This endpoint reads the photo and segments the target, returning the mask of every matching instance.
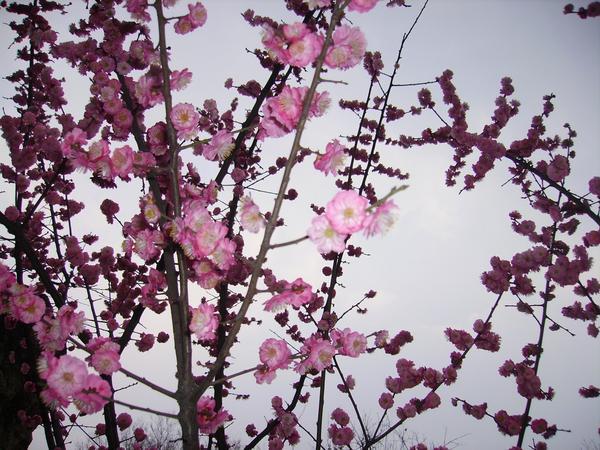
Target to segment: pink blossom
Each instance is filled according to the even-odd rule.
[[[216,338],[215,332],[219,323],[219,319],[214,306],[207,303],[202,303],[198,308],[191,308],[191,317],[189,325],[189,330],[195,334],[198,340],[208,341]]]
[[[331,420],[332,418],[335,422],[341,426],[345,426],[349,424],[350,420],[349,416],[344,410],[340,408],[337,408],[332,411],[331,416]]]
[[[549,178],[555,182],[559,182],[563,180],[570,172],[569,161],[565,156],[560,155],[556,155],[551,162],[547,167],[546,171]]]
[[[115,149],[111,157],[111,161],[114,174],[122,178],[126,178],[131,172],[133,168],[133,151],[131,147],[127,145],[116,149]]]
[[[11,315],[21,322],[29,324],[38,322],[41,319],[45,312],[46,306],[44,302],[41,298],[34,294],[33,288],[16,283],[15,283],[8,290],[11,295],[9,304],[9,308]]]
[[[333,423],[328,429],[328,434],[334,445],[341,446],[349,446],[351,442],[354,437],[354,433],[351,428],[347,427],[339,427]]]
[[[382,204],[372,213],[367,216],[363,224],[364,228],[363,232],[367,238],[377,234],[385,234],[394,224],[396,218],[393,213],[397,208],[393,200],[388,200]]]
[[[288,64],[298,67],[305,67],[313,63],[319,54],[321,50],[323,42],[322,36],[312,32],[304,23],[299,22],[291,24],[286,24],[279,28],[275,29],[265,24],[262,41],[266,48],[274,54],[281,63]]]
[[[591,193],[597,196],[598,197],[600,197],[600,177],[596,176],[596,177],[591,178],[588,183],[589,191]]]
[[[235,262],[235,255],[236,243],[228,238],[224,237],[223,239],[219,240],[217,246],[211,255],[212,261],[216,264],[218,268],[224,271],[228,270]]]
[[[73,153],[83,152],[83,147],[87,142],[87,136],[85,132],[79,128],[74,128],[66,134],[61,145],[61,150],[64,157],[76,156]]]
[[[223,425],[225,421],[231,420],[231,417],[227,411],[223,409],[217,412],[215,410],[216,403],[214,399],[206,396],[203,396],[198,399],[196,407],[197,409],[197,421],[201,433],[208,434],[214,433],[217,429]]]
[[[366,338],[363,334],[353,331],[348,328],[342,330],[336,329],[331,330],[331,337],[333,345],[336,347],[339,354],[352,357],[357,357],[366,351],[367,342]]]
[[[101,410],[111,397],[112,393],[111,389],[108,383],[97,375],[93,374],[89,374],[86,379],[85,384],[82,389],[75,393],[73,397],[73,402],[80,411],[85,414],[92,414]]]
[[[205,7],[199,1],[194,4],[188,4],[190,22],[194,28],[203,26],[206,22],[207,18],[207,12]]]
[[[202,146],[202,153],[205,158],[211,161],[217,160],[217,159],[221,161],[227,158],[235,146],[232,133],[226,130],[219,130],[211,139],[210,143]]]
[[[306,340],[300,350],[301,354],[306,355],[305,359],[296,364],[295,370],[299,373],[306,373],[311,370],[321,371],[329,367],[333,362],[333,357],[336,353],[335,347],[329,341],[322,338],[317,335],[313,335]]]
[[[261,345],[259,351],[259,360],[271,370],[287,368],[290,362],[291,353],[285,341],[271,338],[264,341]]]
[[[164,242],[164,238],[161,232],[157,230],[144,229],[137,234],[134,245],[134,250],[140,257],[146,261],[150,261],[158,256],[160,252],[160,246],[162,246]]]
[[[190,139],[196,136],[198,129],[198,124],[200,116],[192,104],[186,103],[179,103],[172,108],[170,115],[174,128],[177,130],[177,137],[180,139]]]
[[[381,408],[386,410],[392,408],[394,404],[393,396],[389,393],[385,392],[381,394],[379,399],[378,402]]]
[[[219,242],[221,240],[227,235],[227,227],[221,223],[212,221],[205,224],[192,238],[192,245],[194,252],[194,256],[198,259],[211,254],[216,249]]]
[[[315,169],[322,171],[326,175],[331,174],[336,175],[339,169],[343,166],[346,156],[345,152],[346,148],[340,144],[337,139],[327,144],[325,154],[319,154],[314,162]]]
[[[194,29],[192,22],[188,14],[184,16],[180,17],[174,25],[174,30],[177,34],[181,34],[181,35],[189,33]]]
[[[240,221],[244,229],[253,233],[258,233],[260,229],[264,228],[266,221],[264,217],[262,216],[258,207],[252,200],[250,197],[246,196],[241,199]]]
[[[274,296],[263,304],[266,311],[273,311],[289,305],[293,306],[297,308],[311,301],[312,297],[312,287],[307,283],[302,280],[302,278],[298,278],[293,283],[286,282],[283,292]]]
[[[132,420],[131,416],[127,413],[120,413],[117,417],[117,424],[120,430],[122,431],[128,428],[132,424]]]
[[[46,379],[48,386],[64,398],[66,398],[83,389],[86,382],[88,373],[84,362],[69,355],[64,355],[56,360],[56,364],[50,367]]]
[[[332,251],[339,253],[343,252],[345,248],[345,241],[348,236],[347,234],[340,234],[334,229],[326,215],[320,215],[312,219],[311,226],[307,232],[310,240],[317,246],[317,250],[322,254],[326,254]]]
[[[366,216],[366,209],[368,204],[367,200],[354,191],[350,190],[338,192],[330,202],[326,205],[326,216],[335,231],[341,234],[350,234],[360,230],[363,226]]]
[[[333,45],[329,48],[325,59],[325,63],[328,67],[333,68],[347,69],[355,66],[361,61],[365,52],[367,43],[363,33],[358,27],[351,27],[347,25],[343,25],[335,29],[333,36]]]
[[[370,11],[377,3],[378,0],[351,0],[348,6],[348,11],[356,11],[362,13]]]
[[[90,363],[100,374],[109,375],[117,371],[121,368],[120,360],[120,348],[118,344],[107,338],[97,337],[90,341],[87,346],[92,353],[90,359]]]

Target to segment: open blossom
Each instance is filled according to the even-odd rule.
[[[125,146],[115,149],[111,157],[111,161],[114,175],[116,175],[122,178],[126,178],[133,170],[133,160],[134,162],[133,154],[134,154],[133,150],[130,146],[126,145]]]
[[[335,29],[333,36],[333,44],[328,50],[325,60],[325,65],[331,68],[347,69],[355,66],[361,61],[366,50],[366,40],[361,30],[357,27],[351,27],[347,25],[343,25]]]
[[[83,388],[74,394],[73,398],[73,402],[80,411],[85,414],[92,414],[101,410],[108,401],[112,393],[110,386],[107,381],[94,374],[89,374],[86,378]]]
[[[351,0],[348,6],[348,11],[356,11],[362,13],[370,11],[377,3],[378,0]]]
[[[260,124],[260,130],[258,135],[258,139],[262,140],[266,137],[281,137],[293,130],[296,126],[300,118],[302,111],[304,99],[308,90],[308,87],[293,87],[285,86],[279,95],[268,99],[263,106],[262,111],[264,117]],[[309,111],[309,117],[318,117],[324,114],[330,103],[330,98],[327,92],[315,93]]]
[[[295,369],[299,373],[304,374],[313,369],[319,371],[323,370],[330,366],[333,362],[333,357],[336,353],[336,349],[331,342],[316,335],[313,335],[306,340],[300,350],[300,353],[307,356],[302,361],[297,363]]]
[[[335,231],[341,234],[350,234],[360,230],[364,226],[364,222],[367,214],[366,212],[368,201],[353,190],[345,190],[337,193],[331,201],[327,204],[325,214]]]
[[[276,29],[268,25],[264,26],[262,41],[266,48],[274,54],[281,63],[292,65],[298,67],[305,67],[313,63],[319,54],[323,44],[323,40],[322,36],[312,32],[304,23],[298,22],[291,24],[286,24]]]
[[[46,306],[44,302],[41,298],[34,294],[33,288],[16,283],[7,290],[10,294],[9,309],[12,316],[23,323],[29,324],[38,322],[41,319],[45,312]]]
[[[87,142],[87,137],[86,133],[82,130],[78,128],[74,128],[66,134],[61,145],[61,150],[64,157],[68,157],[75,156],[74,153],[83,151],[83,147]]]
[[[330,6],[331,2],[331,0],[305,0],[304,3],[306,3],[308,7],[312,9],[325,7]]]
[[[202,153],[205,158],[211,161],[217,160],[223,160],[228,157],[235,146],[232,133],[226,130],[219,130],[212,138],[209,144],[202,145]]]
[[[196,407],[197,409],[197,422],[201,433],[209,434],[215,433],[217,429],[223,425],[225,421],[231,420],[231,417],[227,411],[223,409],[215,411],[216,402],[212,397],[203,396],[198,399]]]
[[[290,362],[291,353],[285,341],[271,338],[264,341],[261,345],[259,351],[259,360],[271,370],[287,368]]]
[[[69,355],[63,355],[49,369],[46,378],[48,386],[64,398],[66,398],[81,390],[84,386],[88,375],[86,366],[84,362],[76,358]]]
[[[243,228],[248,231],[254,233],[258,233],[265,225],[266,220],[261,214],[258,206],[254,203],[250,197],[245,196],[241,200],[240,220]]]
[[[341,145],[337,139],[327,144],[325,154],[319,154],[314,162],[314,168],[326,174],[331,174],[336,175],[339,169],[343,166],[346,156],[345,151],[345,147]]]
[[[350,330],[348,327],[342,330],[336,329],[331,330],[331,337],[333,345],[336,347],[339,354],[352,357],[357,357],[366,351],[367,343],[367,339],[363,334]]]
[[[120,360],[120,345],[107,338],[97,337],[88,342],[87,348],[91,351],[90,363],[100,374],[109,375],[115,372],[121,368]]]
[[[370,237],[377,234],[384,234],[392,227],[396,219],[393,212],[398,208],[392,200],[388,200],[381,205],[372,213],[367,216],[363,224],[364,228],[363,231],[366,237]]]
[[[283,292],[274,296],[263,304],[266,311],[274,311],[283,308],[288,305],[298,308],[304,304],[308,303],[312,298],[312,287],[307,283],[302,280],[302,278],[298,278],[293,283],[286,282]]]
[[[198,129],[198,124],[200,116],[193,105],[188,103],[179,103],[172,108],[170,115],[174,127],[177,131],[177,137],[180,139],[190,139],[196,136]]]
[[[324,214],[313,218],[310,227],[307,232],[310,240],[317,246],[317,250],[322,254],[326,254],[332,251],[339,253],[343,252],[345,248],[345,240],[349,235],[339,233],[334,229],[329,220]]]
[[[203,302],[198,308],[192,308],[192,314],[189,326],[190,331],[193,332],[198,340],[211,340],[216,338],[215,332],[218,326],[219,320],[214,306]]]

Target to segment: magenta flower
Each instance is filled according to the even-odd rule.
[[[196,407],[197,409],[197,421],[201,433],[208,434],[212,434],[227,421],[232,419],[227,411],[223,409],[217,412],[215,410],[216,403],[214,399],[206,396],[203,396],[198,399]]]
[[[259,351],[259,360],[271,370],[287,368],[290,362],[291,353],[285,341],[271,338],[264,341],[261,345]]]
[[[370,11],[377,3],[378,0],[351,0],[348,6],[348,11],[356,11],[362,13]]]
[[[219,130],[212,138],[209,144],[202,145],[202,153],[205,158],[211,161],[218,160],[223,160],[228,157],[231,152],[234,148],[233,136],[228,130]]]

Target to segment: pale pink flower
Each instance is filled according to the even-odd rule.
[[[364,221],[366,217],[366,209],[368,205],[368,201],[353,190],[345,190],[337,193],[331,201],[327,204],[325,214],[335,231],[342,234],[350,234],[359,231],[363,226]]]
[[[137,82],[134,89],[136,98],[142,107],[151,107],[162,102],[164,100],[161,89],[161,82],[154,77],[149,75],[143,75]]]
[[[312,287],[307,283],[302,280],[302,278],[298,278],[293,283],[286,282],[283,292],[274,296],[263,304],[266,311],[274,311],[283,308],[288,305],[298,308],[304,304],[308,303],[312,298]]]
[[[92,353],[89,359],[90,363],[100,374],[109,375],[115,372],[121,368],[120,360],[120,346],[116,343],[107,338],[101,337],[96,337],[88,343],[87,347]]]
[[[248,231],[254,233],[258,233],[265,225],[266,221],[260,212],[258,206],[254,203],[250,197],[246,196],[241,199],[240,220],[243,228]]]
[[[378,0],[352,0],[348,6],[348,11],[356,11],[362,13],[370,11],[377,3]]]
[[[316,335],[312,335],[310,338],[306,339],[300,350],[301,354],[306,355],[305,359],[296,364],[295,370],[299,373],[303,374],[313,369],[319,371],[323,370],[332,365],[333,357],[336,353],[335,347],[328,341]]]
[[[216,403],[214,399],[206,396],[203,396],[198,399],[196,407],[197,409],[197,422],[201,433],[206,434],[212,434],[227,421],[232,419],[227,411],[223,409],[217,412],[215,410]]]
[[[177,21],[174,26],[174,30],[177,34],[181,34],[181,35],[189,33],[194,29],[192,22],[188,14],[184,16],[180,17]]]
[[[87,152],[83,151],[75,152],[77,153],[71,155],[72,160],[75,167],[94,171],[98,163],[107,158],[110,152],[108,144],[104,139],[91,144]]]
[[[333,36],[333,44],[328,50],[325,63],[328,67],[333,68],[347,69],[355,66],[361,61],[366,49],[366,40],[361,30],[357,27],[351,27],[347,25],[343,25],[335,29]]]
[[[191,202],[186,202],[184,205],[184,211],[185,217],[183,222],[184,226],[189,228],[195,233],[200,231],[204,226],[212,220],[211,217],[204,204],[201,200],[194,200]]]
[[[264,341],[261,345],[259,351],[259,358],[262,363],[272,370],[288,368],[290,361],[291,353],[285,341],[271,338]]]
[[[270,384],[276,377],[276,370],[269,369],[267,366],[260,366],[253,374],[256,380],[257,384],[261,384],[265,383]]]
[[[217,160],[223,160],[228,157],[232,150],[234,149],[235,145],[233,141],[233,135],[228,131],[223,129],[218,131],[211,139],[210,143],[202,146],[202,153],[205,158],[211,161]]]
[[[157,230],[144,229],[137,234],[134,245],[134,250],[144,261],[149,261],[158,256],[160,252],[161,247],[164,243],[164,238],[161,232]]]
[[[334,445],[339,446],[350,446],[351,441],[354,437],[354,433],[351,428],[347,427],[339,427],[332,423],[328,429],[328,433],[331,440]]]
[[[192,24],[195,28],[203,26],[206,22],[207,18],[207,12],[205,7],[199,2],[192,4],[188,4],[189,13],[189,17]]]
[[[319,215],[312,219],[311,226],[307,232],[310,240],[317,246],[317,250],[322,254],[326,254],[332,251],[339,253],[343,252],[345,248],[345,239],[349,236],[346,234],[341,234],[336,231],[335,230],[325,215]]]
[[[336,175],[339,169],[343,166],[346,156],[345,151],[345,147],[341,145],[337,139],[327,144],[325,154],[319,154],[314,162],[315,169],[322,171],[326,175],[331,174]]]
[[[211,255],[212,261],[216,264],[218,268],[224,271],[228,270],[235,262],[235,258],[234,254],[236,247],[236,245],[234,241],[225,237],[218,241],[217,246]]]
[[[321,50],[323,42],[323,37],[313,32],[303,23],[297,22],[292,24],[286,24],[279,28],[275,29],[268,25],[264,26],[262,42],[269,51],[276,56],[279,61],[284,64],[289,64],[298,67],[305,67],[313,63],[319,54]]]
[[[172,108],[170,116],[174,127],[177,131],[177,137],[180,139],[190,139],[196,136],[198,129],[198,124],[200,116],[192,104],[186,103],[179,103]]]
[[[111,157],[112,166],[114,174],[122,178],[126,178],[131,172],[133,168],[133,150],[130,146],[126,145],[125,146],[115,149]]]
[[[185,88],[191,81],[192,77],[192,73],[186,68],[185,69],[172,71],[170,77],[170,85],[172,89],[177,90],[181,90]]]
[[[395,222],[396,218],[393,212],[398,208],[392,200],[388,200],[378,207],[374,212],[367,216],[363,225],[364,227],[363,232],[367,238],[377,234],[385,234],[392,227]]]
[[[198,308],[192,308],[191,313],[192,313],[189,325],[189,330],[195,334],[197,339],[205,341],[215,339],[216,335],[215,332],[219,324],[219,320],[214,306],[207,303],[202,303]]]
[[[54,366],[50,368],[46,379],[48,386],[65,399],[66,398],[81,390],[84,386],[88,375],[86,366],[84,362],[69,355],[65,355],[60,357]]]
[[[353,331],[348,328],[342,329],[344,330],[335,329],[331,331],[331,339],[339,354],[352,357],[357,357],[366,351],[367,343],[367,339],[363,334]]]
[[[194,254],[197,259],[207,256],[213,253],[217,246],[219,241],[223,239],[227,234],[227,227],[221,223],[210,221],[212,222],[205,223],[201,229],[193,235],[192,245],[194,250]]]
[[[87,137],[86,133],[82,130],[78,128],[74,128],[66,134],[61,145],[61,150],[64,157],[76,156],[72,153],[83,152],[83,147],[87,142]]]
[[[100,411],[109,400],[112,393],[110,386],[107,381],[94,374],[89,374],[86,378],[85,384],[82,389],[77,392],[73,395],[73,402],[80,411],[85,414],[92,414]]]
[[[12,316],[23,323],[29,324],[38,322],[42,317],[44,315],[46,306],[44,302],[41,298],[34,294],[33,288],[16,283],[8,289],[11,295],[9,303],[9,309]]]

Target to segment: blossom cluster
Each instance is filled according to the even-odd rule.
[[[326,205],[325,213],[314,218],[308,231],[309,239],[316,245],[319,252],[325,254],[333,251],[338,253],[344,251],[347,238],[352,234],[362,230],[367,237],[386,232],[394,223],[393,211],[397,208],[392,200],[388,200],[376,207],[373,212],[369,212],[368,200],[352,190],[345,190],[337,193],[331,201]]]

